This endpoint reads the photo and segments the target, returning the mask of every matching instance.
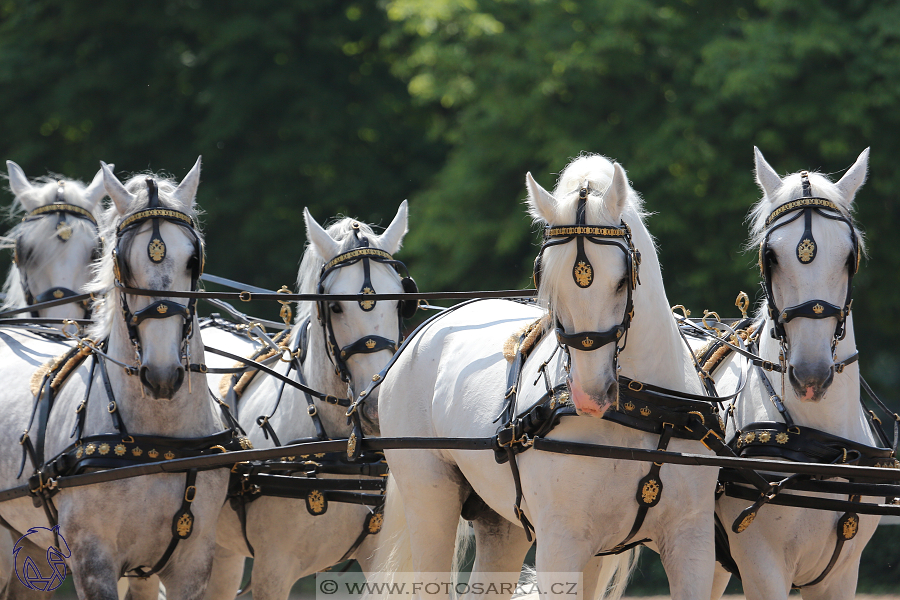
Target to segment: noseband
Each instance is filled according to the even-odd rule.
[[[858,269],[861,254],[859,240],[852,222],[833,201],[812,196],[808,172],[801,172],[802,196],[778,207],[770,214],[765,223],[767,230],[760,244],[759,263],[768,306],[769,317],[773,324],[772,335],[786,347],[787,341],[785,325],[795,318],[821,319],[835,317],[837,321],[831,347],[832,355],[837,344],[845,336],[845,324],[851,310],[852,298],[852,280]],[[849,227],[853,249],[848,264],[848,277],[846,298],[842,308],[820,299],[815,299],[781,310],[777,306],[773,293],[771,268],[772,254],[767,243],[772,232],[804,216],[805,229],[796,248],[796,258],[803,264],[810,264],[815,260],[818,248],[811,230],[813,212],[826,218],[843,222]],[[796,213],[790,218],[774,226],[770,226],[781,217],[792,212]]]
[[[577,250],[572,272],[572,276],[576,284],[583,289],[589,287],[593,282],[593,268],[584,250],[584,240],[595,244],[613,246],[624,252],[629,275],[628,280],[626,305],[622,323],[602,332],[582,332],[567,334],[557,318],[555,325],[558,343],[567,349],[572,348],[583,351],[593,351],[624,338],[634,316],[633,291],[639,283],[640,252],[633,245],[630,228],[622,221],[620,227],[589,226],[585,224],[586,206],[587,199],[591,191],[589,184],[585,181],[579,192],[575,224],[564,226],[546,226],[544,234],[544,240],[535,262],[534,273],[535,285],[539,290],[542,265],[542,255],[547,248],[576,241]],[[616,358],[624,347],[624,340],[622,346],[616,348]]]
[[[96,227],[97,223],[95,217],[88,210],[76,205],[65,203],[65,182],[60,179],[57,183],[56,199],[53,203],[39,207],[31,211],[23,218],[23,222],[31,222],[50,214],[57,214],[56,237],[63,242],[67,242],[73,234],[73,229],[67,220],[67,214],[72,216],[90,221]],[[19,260],[26,254],[21,247],[21,236],[17,236],[15,244],[14,262],[20,271],[20,278],[26,302],[29,305],[61,299],[78,295],[76,291],[63,287],[53,287],[35,296],[31,292],[24,266]],[[90,306],[88,301],[82,301],[86,319],[90,317]],[[32,311],[31,315],[35,318],[39,316],[37,311]],[[97,253],[95,248],[95,259]]]
[[[345,360],[356,354],[377,352],[383,350],[389,350],[393,355],[402,339],[402,327],[403,319],[411,318],[418,309],[418,300],[403,300],[398,303],[398,314],[399,328],[397,341],[374,335],[367,335],[341,348],[337,344],[331,320],[332,311],[328,301],[317,301],[317,318],[323,329],[323,334],[330,359],[335,367],[335,371],[345,383],[350,383],[351,376]],[[409,275],[405,264],[395,259],[386,251],[369,247],[369,240],[360,232],[358,223],[353,223],[353,232],[357,240],[357,247],[334,258],[323,265],[318,279],[317,294],[325,294],[325,278],[336,270],[362,261],[364,274],[363,282],[359,294],[370,295],[376,293],[370,278],[370,260],[391,265],[401,277],[401,285],[405,293],[418,293],[417,284]],[[359,300],[360,309],[366,312],[373,310],[376,304],[376,300]]]
[[[182,212],[160,206],[157,185],[153,179],[146,178],[149,196],[148,208],[134,213],[123,219],[116,229],[115,245],[112,255],[116,287],[125,288],[124,281],[128,276],[127,264],[122,259],[123,253],[121,245],[123,235],[136,229],[146,221],[152,220],[152,236],[147,248],[148,256],[153,263],[161,263],[166,257],[166,246],[159,230],[159,219],[184,227],[190,234],[193,242],[196,258],[192,261],[191,282],[191,290],[196,291],[200,276],[203,272],[205,261],[204,247],[192,217]],[[192,335],[192,326],[196,310],[196,298],[189,299],[186,305],[167,300],[160,300],[134,313],[130,311],[125,293],[120,291],[120,300],[129,338],[134,348],[135,354],[136,366],[125,368],[130,375],[138,374],[142,361],[142,348],[137,327],[146,319],[160,319],[174,317],[183,317],[182,340],[182,360],[186,369],[190,367],[190,356],[189,341]],[[160,289],[160,295],[165,296],[165,291]]]

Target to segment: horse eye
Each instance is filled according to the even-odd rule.
[[[627,278],[623,277],[618,283],[616,288],[616,292],[620,292],[624,289],[627,284]]]
[[[333,313],[337,314],[341,314],[342,313],[342,309],[339,302],[333,302],[329,304],[329,310]]]

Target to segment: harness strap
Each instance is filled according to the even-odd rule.
[[[819,576],[812,581],[808,583],[800,585],[793,585],[794,589],[813,586],[824,580],[834,567],[840,555],[844,542],[854,538],[858,532],[859,518],[857,514],[852,512],[846,512],[838,519],[836,529],[836,541],[834,550],[828,564]],[[849,496],[849,502],[859,502],[859,496]]]
[[[192,534],[194,521],[191,505],[195,498],[196,492],[196,484],[197,469],[190,469],[186,475],[185,491],[183,501],[179,510],[172,519],[172,538],[161,558],[148,570],[141,566],[133,568],[128,572],[124,572],[122,576],[146,578],[157,573],[164,568],[182,539],[187,539]]]

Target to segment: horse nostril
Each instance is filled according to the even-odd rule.
[[[148,380],[147,375],[148,369],[146,366],[142,366],[139,371],[139,378],[142,384],[146,387],[152,389],[153,387]]]
[[[606,391],[606,395],[610,402],[615,403],[618,395],[618,382],[616,381],[611,382]]]

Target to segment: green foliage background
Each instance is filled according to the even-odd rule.
[[[863,374],[889,399],[900,381],[897,301],[899,172],[892,166],[900,148],[900,4],[886,0],[591,0],[380,0],[220,1],[192,0],[128,3],[109,0],[0,0],[0,154],[19,163],[31,177],[54,171],[89,181],[101,159],[116,163],[119,174],[153,169],[183,176],[200,153],[204,159],[199,201],[206,211],[210,272],[273,288],[293,281],[304,241],[302,206],[321,221],[341,213],[386,226],[402,199],[410,198],[411,228],[402,254],[423,290],[504,288],[527,285],[538,236],[523,211],[524,175],[529,170],[548,189],[570,158],[588,150],[620,160],[654,216],[648,225],[658,239],[669,299],[698,311],[709,307],[734,317],[733,300],[739,289],[760,297],[753,253],[743,253],[746,212],[759,195],[752,178],[752,147],[757,144],[780,173],[812,168],[839,176],[865,147],[872,146],[869,180],[858,196],[858,220],[867,233],[870,253],[856,280],[854,307]]]

